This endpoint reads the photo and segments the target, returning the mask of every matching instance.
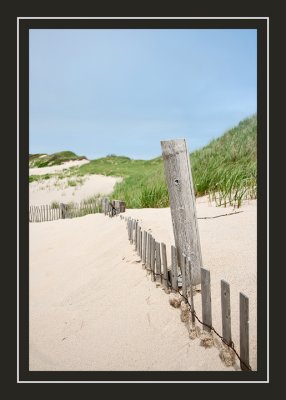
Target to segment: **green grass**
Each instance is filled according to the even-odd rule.
[[[224,206],[228,204],[239,207],[244,199],[251,198],[256,198],[256,150],[257,122],[256,115],[242,121],[238,125],[204,147],[190,154],[191,164],[196,196],[209,195],[210,199],[215,200],[217,205]],[[79,167],[71,169],[68,176],[76,180],[87,174],[100,174],[108,176],[118,176],[123,177],[123,181],[116,184],[111,198],[125,201],[128,208],[157,208],[170,206],[164,171],[163,161],[161,156],[151,160],[134,160],[124,156],[116,156],[111,154],[106,157],[94,160]],[[30,182],[41,178],[30,176]]]
[[[203,148],[191,154],[191,162],[194,181],[197,195],[209,194],[210,198],[216,201],[218,205],[223,205],[230,204],[240,206],[243,199],[250,198],[256,198],[256,178],[257,172],[256,163],[256,158],[257,120],[255,115],[241,122],[237,126],[211,142]]]
[[[45,174],[41,175],[30,175],[29,178],[29,183],[36,181],[40,181],[49,179],[53,177],[53,175],[49,174]]]
[[[246,119],[220,137],[212,141],[206,146],[194,152],[190,156],[196,196],[209,195],[211,200],[215,200],[217,205],[227,205],[240,206],[243,199],[250,198],[256,198],[256,146],[257,124],[256,115]],[[120,176],[124,178],[122,183],[117,183],[111,197],[125,201],[128,208],[169,207],[168,191],[166,184],[162,157],[158,157],[152,160],[133,160],[127,157],[110,155],[106,157],[91,161],[75,170],[76,175],[95,174],[101,174],[109,176]]]
[[[48,155],[40,154],[30,154],[29,157],[29,166],[30,168],[37,167],[39,168],[48,166],[59,165],[65,162],[73,160],[79,160],[86,159],[86,157],[84,156],[79,156],[74,153],[75,152],[67,151],[61,151],[63,152],[59,152]]]
[[[59,202],[57,201],[53,201],[51,204],[51,208],[54,209],[58,209],[59,207]]]

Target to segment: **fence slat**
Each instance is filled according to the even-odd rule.
[[[184,254],[181,256],[182,264],[181,268],[182,278],[182,294],[184,298],[183,299],[184,302],[187,303],[187,286],[186,275],[187,259],[185,255]]]
[[[144,267],[146,267],[146,257],[147,241],[147,233],[144,229],[143,238],[143,248],[142,259]]]
[[[133,218],[131,218],[130,221],[130,243],[133,244],[132,229],[133,231]]]
[[[242,360],[246,365],[246,366],[249,366],[249,300],[247,296],[240,292],[240,356]],[[247,367],[245,367],[243,363],[239,363],[242,370],[247,370]]]
[[[147,270],[151,271],[151,243],[152,237],[151,233],[148,233],[147,250]]]
[[[193,327],[194,327],[195,323],[195,319],[194,312],[195,308],[194,307],[193,290],[192,270],[191,260],[187,260],[187,270],[189,274],[189,286],[188,291],[189,289],[189,294],[191,305],[191,319]]]
[[[152,235],[151,240],[151,248],[150,246],[151,252],[151,262],[150,266],[151,272],[151,280],[154,281],[155,279],[155,250],[156,252],[155,245],[155,237],[154,239]]]
[[[155,252],[156,262],[156,281],[162,283],[161,266],[161,257],[160,248],[160,244],[159,242],[155,242],[156,254]]]
[[[137,228],[137,254],[139,257],[140,251],[140,228],[139,223],[138,221]]]
[[[225,281],[221,279],[221,297],[222,319],[222,335],[225,341],[229,344],[231,343],[231,317],[230,296],[230,288],[229,284]]]
[[[177,250],[175,246],[171,246],[171,285],[172,291],[178,291],[178,277],[177,260]]]
[[[127,226],[128,238],[129,242],[131,238],[130,233],[130,224],[131,220],[129,218],[127,221]]]
[[[137,250],[137,224],[138,224],[137,220],[135,220],[134,229],[134,240],[135,250]]]
[[[206,268],[201,268],[201,286],[202,308],[202,317],[203,323],[209,325],[205,326],[204,324],[203,329],[209,332],[212,330],[208,327],[209,326],[212,327],[211,299],[211,295],[210,276],[210,271],[205,269]]]
[[[167,260],[166,247],[165,243],[161,243],[162,262],[163,266],[163,277],[162,281],[165,292],[167,293],[168,291],[169,286],[168,281],[168,271]]]
[[[139,240],[140,246],[139,245],[140,250],[139,253],[141,261],[142,261],[142,256],[143,250],[142,252],[142,247],[143,243],[142,245],[143,233],[141,227],[140,228],[140,242]]]

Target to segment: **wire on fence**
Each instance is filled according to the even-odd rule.
[[[246,364],[242,359],[235,348],[233,341],[228,342],[224,339],[222,335],[220,335],[214,327],[203,322],[197,315],[188,298],[188,297],[184,296],[180,290],[172,287],[170,280],[162,277],[163,280],[168,282],[168,288],[173,290],[174,292],[179,294],[185,301],[189,308],[190,313],[191,313],[196,320],[203,326],[205,326],[215,333],[215,335],[220,338],[221,341],[229,348],[233,351],[240,362],[247,370],[252,371],[252,370],[251,366]],[[152,274],[155,276],[161,276],[161,274],[155,273]],[[129,220],[126,217],[125,220]]]

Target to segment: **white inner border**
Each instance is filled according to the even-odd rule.
[[[17,183],[17,240],[17,383],[269,383],[269,230],[268,232],[269,226],[269,17],[17,17]],[[178,20],[182,19],[207,20],[216,20],[220,19],[225,20],[245,20],[250,19],[267,20],[267,380],[265,381],[69,381],[20,381],[19,378],[19,21],[27,19],[32,19],[55,20],[59,19],[78,20],[106,19],[110,20],[123,19],[142,20],[146,19],[150,20],[155,19],[162,19],[169,20],[173,19]]]

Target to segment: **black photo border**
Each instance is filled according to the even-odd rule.
[[[19,316],[18,327],[19,345],[18,382],[27,382],[140,382],[210,382],[214,381],[227,382],[249,382],[253,381],[266,382],[268,378],[268,368],[267,351],[268,347],[267,326],[268,292],[267,287],[267,136],[268,114],[267,70],[268,66],[267,55],[267,45],[268,21],[266,17],[256,18],[221,18],[205,19],[201,18],[191,19],[186,18],[162,19],[129,19],[125,18],[113,19],[95,19],[91,18],[83,19],[60,18],[54,19],[47,18],[39,19],[18,17],[18,42],[19,94],[18,98],[19,106],[18,118],[19,128],[19,186],[19,264],[18,269],[19,299],[18,304]],[[258,124],[257,147],[258,177],[257,240],[257,301],[258,305],[257,314],[257,371],[148,371],[29,371],[29,217],[28,213],[29,195],[28,181],[29,171],[28,157],[29,153],[29,29],[257,29],[257,118]]]

